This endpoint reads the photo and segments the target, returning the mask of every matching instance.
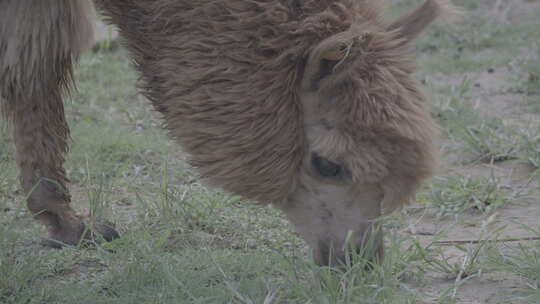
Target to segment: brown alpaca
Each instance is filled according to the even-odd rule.
[[[382,21],[380,1],[336,0],[154,0],[94,0],[95,4],[117,26],[141,74],[143,91],[163,117],[170,133],[191,156],[190,162],[208,183],[262,203],[270,203],[283,210],[302,236],[314,250],[316,261],[321,264],[337,264],[345,259],[349,243],[361,248],[369,232],[377,228],[376,221],[383,211],[397,208],[411,199],[424,179],[430,176],[435,166],[435,150],[433,143],[436,127],[429,114],[428,105],[415,78],[410,42],[450,4],[444,0],[428,0],[413,12],[391,24]],[[83,236],[84,224],[68,205],[70,200],[63,164],[68,132],[60,97],[70,84],[72,58],[80,53],[89,38],[92,7],[83,0],[57,0],[53,4],[39,0],[0,0],[0,90],[4,115],[12,122],[23,188],[29,194],[28,207],[51,230],[51,239],[73,245]],[[116,238],[116,233],[104,225],[96,229],[108,239]],[[375,247],[382,256],[381,233],[375,235]]]

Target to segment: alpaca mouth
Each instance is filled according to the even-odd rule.
[[[365,264],[367,268],[374,263],[376,263],[383,258],[383,250],[382,233],[379,231],[372,231],[372,229],[368,229],[361,240],[354,241],[350,239],[353,234],[350,230],[347,239],[339,246],[335,246],[333,241],[321,240],[314,249],[314,257],[315,263],[321,266],[328,266],[337,267],[350,266],[356,264]]]

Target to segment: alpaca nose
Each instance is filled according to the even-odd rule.
[[[332,242],[324,241],[319,241],[317,246],[314,250],[314,259],[316,264],[322,266],[334,266],[345,265],[347,262],[345,258],[345,252],[338,247],[337,251]]]
[[[369,267],[370,263],[377,263],[382,261],[384,254],[383,249],[382,238],[377,237],[368,241],[361,241],[348,245],[342,244],[338,246],[334,246],[334,242],[325,240],[319,241],[317,246],[314,250],[314,259],[316,264],[322,266],[327,266],[338,267],[347,265],[351,265],[356,261],[360,260]]]

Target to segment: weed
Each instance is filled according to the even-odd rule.
[[[497,246],[492,246],[488,252],[487,257],[487,261],[492,269],[498,271],[505,273],[510,273],[528,282],[520,288],[522,295],[527,298],[527,303],[536,303],[540,301],[540,242],[534,241],[527,243],[522,242],[515,246],[511,246],[507,244],[500,244]],[[535,231],[536,235],[540,235],[540,231]]]
[[[435,213],[437,217],[452,216],[457,217],[470,210],[476,210],[483,214],[488,214],[503,205],[507,204],[510,200],[509,195],[501,189],[501,183],[494,177],[484,178],[480,177],[458,176],[449,176],[447,177],[435,177],[425,199],[430,202],[435,209]]]
[[[476,162],[494,163],[508,160],[519,159],[538,167],[540,156],[540,128],[531,125],[525,126],[508,126],[500,118],[483,116],[473,107],[469,101],[468,93],[472,82],[468,78],[464,78],[460,84],[441,92],[445,96],[437,99],[434,114],[444,126],[448,136],[461,146],[461,150],[467,153],[470,157],[459,160],[463,163]]]
[[[535,112],[540,111],[540,46],[538,43],[536,46],[536,54],[529,60],[527,62],[525,69],[526,76],[525,77],[525,83],[524,85],[527,98],[529,103]]]
[[[436,105],[435,114],[446,128],[448,135],[454,140],[461,144],[464,150],[472,155],[472,161],[483,161],[488,162],[505,160],[515,158],[515,152],[516,140],[511,129],[504,126],[501,120],[496,118],[486,118],[481,116],[472,106],[468,101],[468,93],[471,86],[471,81],[465,77],[459,85],[451,87],[449,96],[440,100]]]

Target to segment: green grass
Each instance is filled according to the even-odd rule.
[[[386,225],[386,260],[381,264],[368,267],[360,255],[353,258],[355,262],[337,270],[314,265],[307,247],[279,210],[254,204],[201,184],[193,170],[184,161],[185,156],[180,147],[171,141],[160,127],[160,118],[135,88],[137,78],[123,49],[88,54],[83,57],[76,72],[79,89],[65,106],[74,139],[66,166],[71,181],[74,204],[78,210],[89,209],[93,217],[113,220],[123,236],[115,242],[85,248],[47,249],[38,244],[44,230],[26,212],[19,186],[9,129],[0,129],[0,303],[12,304],[29,303],[340,303],[462,303],[462,290],[487,274],[499,273],[503,276],[518,277],[519,294],[506,294],[499,303],[540,303],[539,272],[540,250],[537,243],[525,243],[519,246],[496,247],[486,241],[470,244],[439,243],[453,238],[452,229],[473,223],[483,227],[506,208],[518,208],[516,191],[496,177],[440,172],[419,196],[421,204],[391,218]],[[508,160],[518,160],[540,168],[540,133],[538,123],[515,125],[500,117],[489,117],[476,107],[471,73],[480,73],[491,67],[511,67],[515,69],[515,93],[527,99],[532,108],[537,104],[540,64],[536,55],[515,65],[515,56],[525,48],[538,49],[540,26],[536,18],[527,18],[519,24],[502,24],[475,16],[453,26],[438,22],[416,45],[420,64],[419,78],[425,79],[432,94],[433,112],[442,127],[444,157],[453,160],[449,165],[464,168],[481,164],[497,165]],[[427,234],[406,232],[412,223],[434,223],[437,229]],[[389,16],[393,18],[421,0],[407,0],[393,6]],[[458,0],[467,11],[481,14],[485,8],[479,1]],[[433,74],[442,74],[455,82],[439,81]],[[492,235],[482,230],[470,238]]]
[[[458,176],[448,176],[444,177],[435,177],[432,183],[425,199],[432,203],[437,217],[450,216],[459,216],[468,211],[476,211],[481,214],[489,214],[498,208],[510,202],[511,198],[508,193],[503,190],[500,182],[494,177],[486,178],[480,177]]]
[[[515,58],[517,53],[521,50],[530,46],[531,41],[537,41],[540,37],[540,30],[536,24],[527,22],[512,24],[502,24],[498,22],[466,13],[459,23],[452,25],[442,22],[432,27],[417,43],[417,48],[420,52],[419,59],[423,67],[423,71],[443,73],[462,73],[480,71],[484,71],[490,68],[503,66]]]
[[[457,144],[450,153],[454,153],[456,149],[466,153],[467,157],[459,159],[463,163],[473,163],[477,162],[492,163],[518,159],[529,163],[536,167],[540,166],[540,155],[539,151],[540,143],[540,129],[537,125],[529,124],[518,126],[505,123],[502,118],[483,115],[473,105],[470,98],[471,82],[468,78],[463,78],[459,85],[445,85],[434,88],[436,92],[435,103],[433,114],[444,128],[445,135]]]
[[[509,274],[523,281],[525,283],[514,291],[518,297],[524,298],[531,303],[538,303],[540,300],[540,242],[538,241],[528,242],[523,241],[514,246],[507,243],[491,244],[486,252],[485,262],[493,269],[500,272]],[[537,227],[523,227],[537,237],[540,238],[540,232]],[[511,291],[506,291],[507,296],[512,297]]]
[[[530,60],[526,61],[525,73],[526,73],[524,84],[525,90],[529,104],[530,104],[532,109],[537,112],[540,112],[540,45],[536,45],[536,52]]]
[[[439,95],[441,99],[436,99],[435,115],[444,127],[448,136],[452,139],[460,144],[462,149],[472,155],[470,161],[496,161],[514,158],[515,143],[511,129],[506,127],[500,119],[491,117],[483,117],[472,105],[469,101],[469,91],[471,87],[471,81],[465,77],[459,85],[449,87],[443,87],[440,91]]]

